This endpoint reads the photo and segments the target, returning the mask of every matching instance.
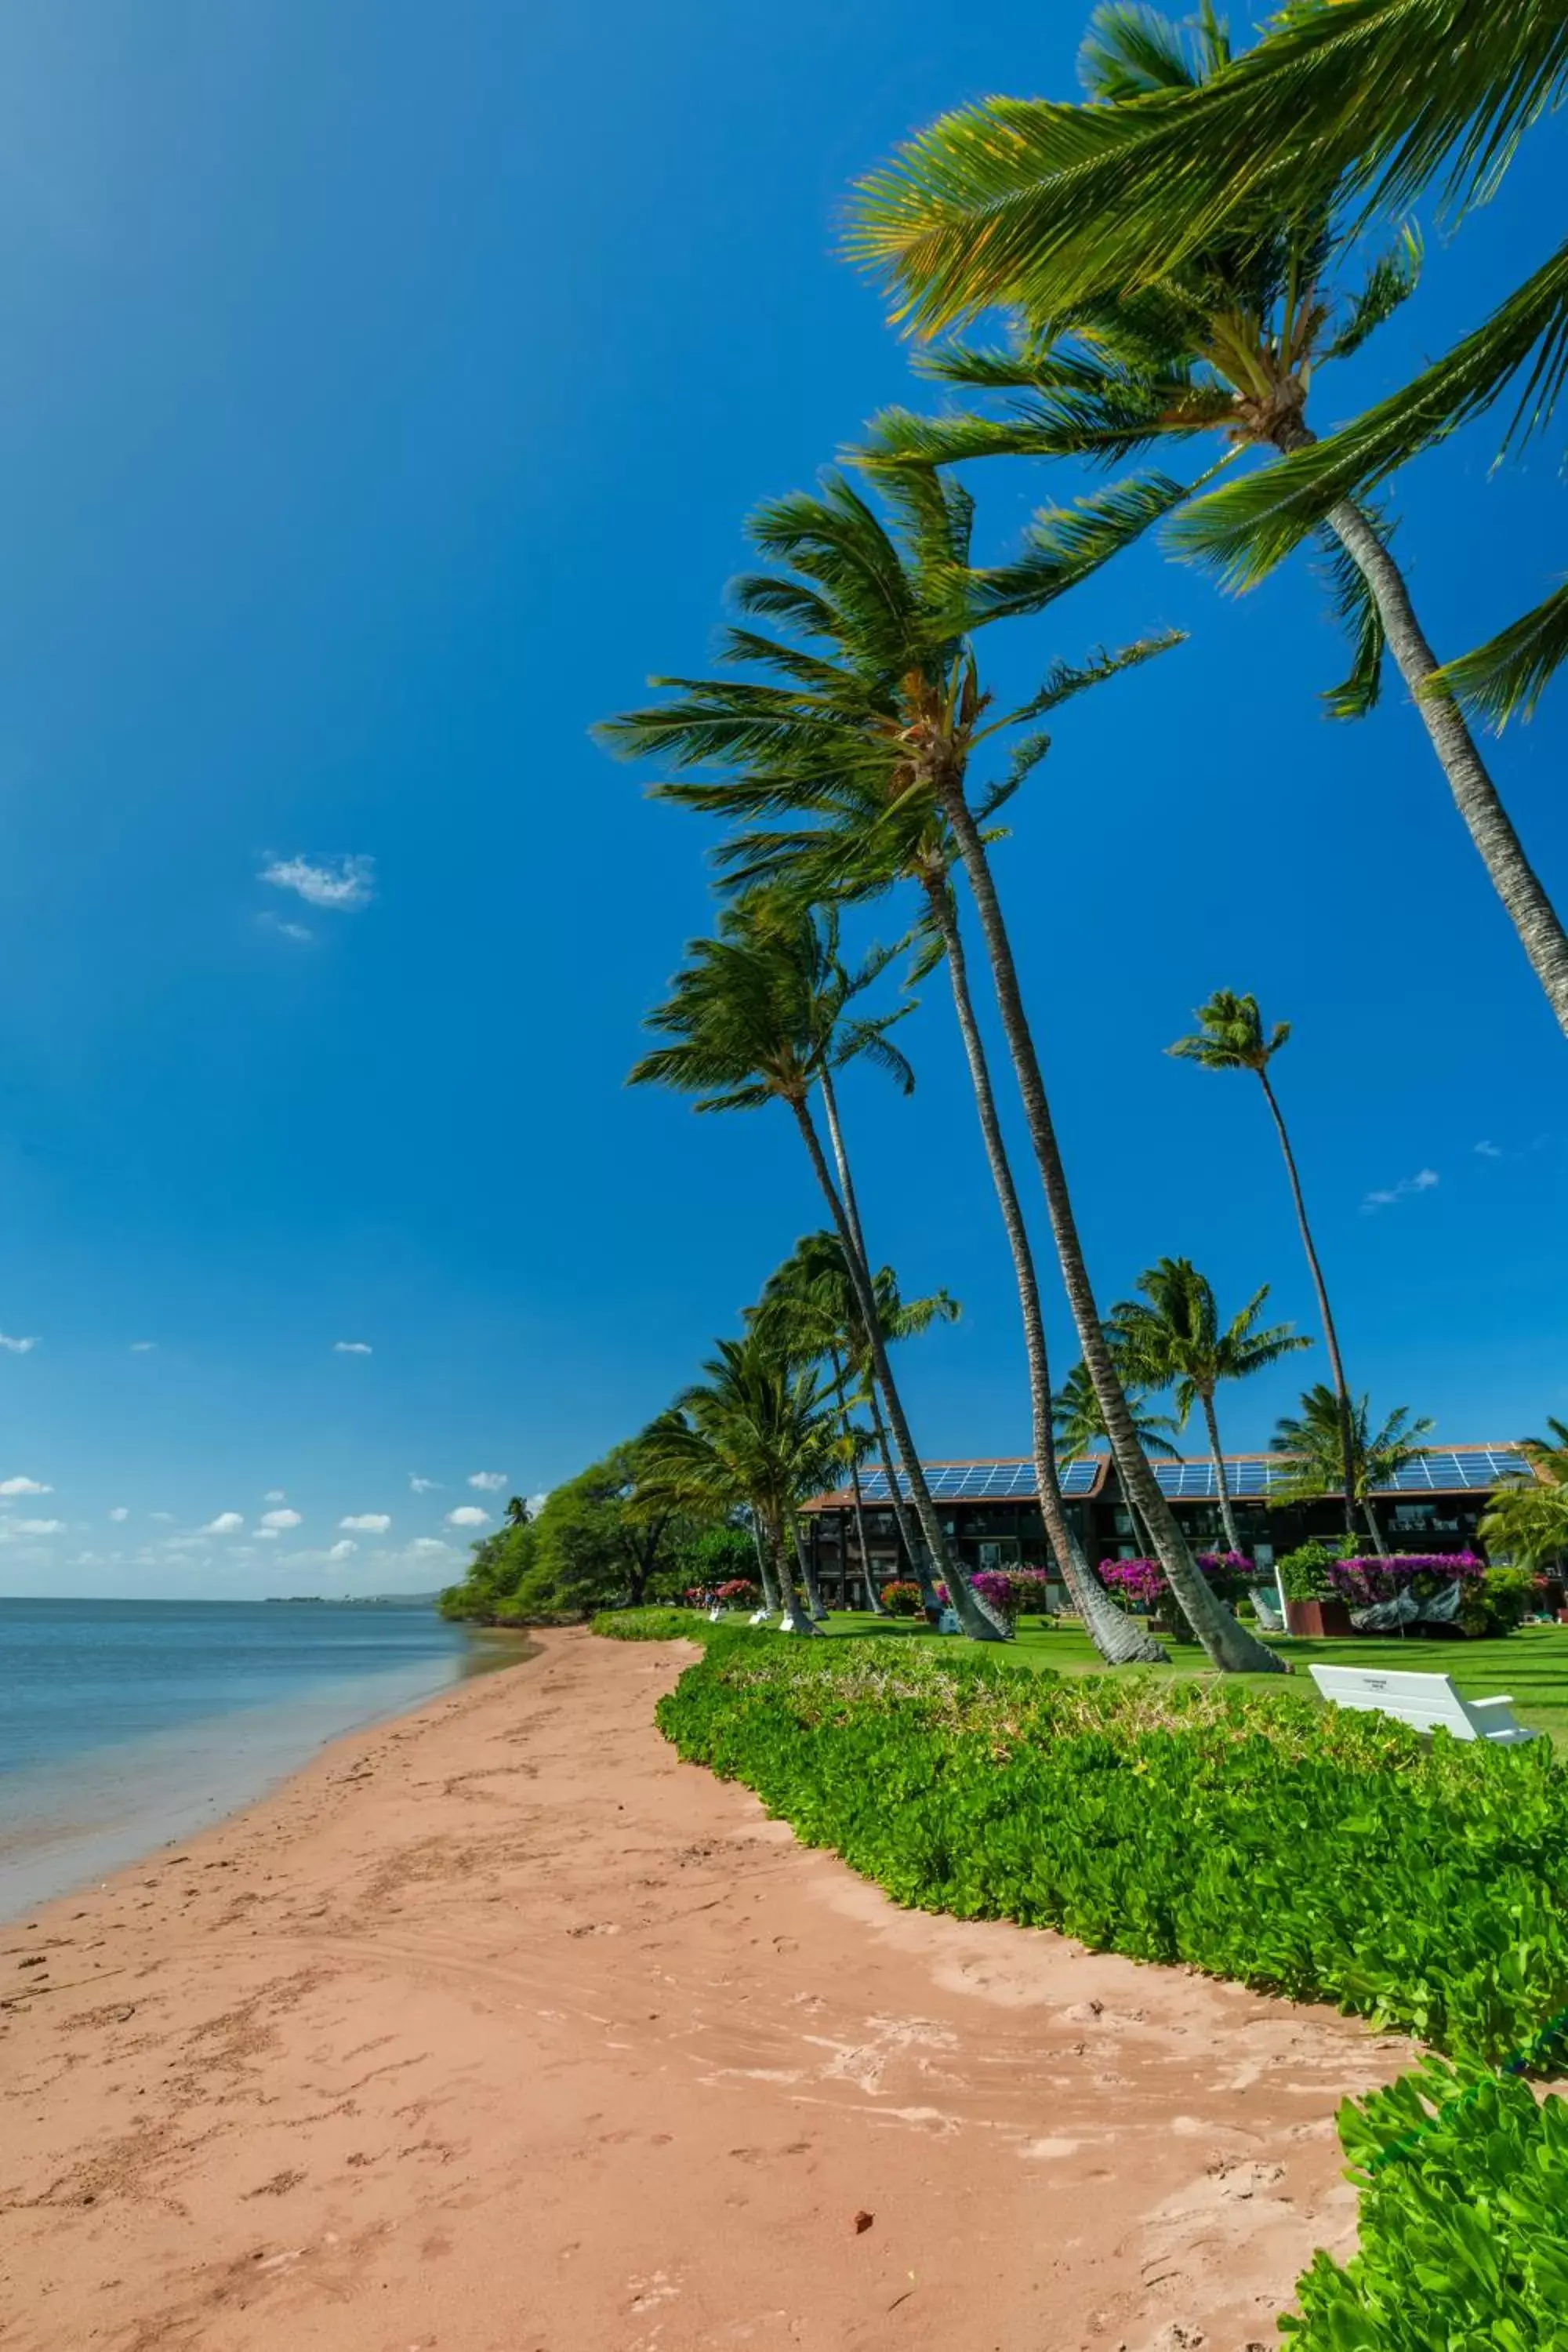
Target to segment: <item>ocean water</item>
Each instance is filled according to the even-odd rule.
[[[469,1675],[516,1663],[524,1651],[515,1637],[485,1636],[444,1623],[430,1607],[268,1603],[205,1603],[0,1599],[0,1920],[13,1918],[52,1895],[86,1884],[251,1801],[339,1734],[410,1707]]]

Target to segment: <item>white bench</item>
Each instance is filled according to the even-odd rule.
[[[1356,1711],[1381,1711],[1427,1733],[1440,1726],[1459,1740],[1481,1739],[1498,1745],[1519,1745],[1541,1736],[1515,1721],[1509,1696],[1468,1700],[1454,1689],[1447,1675],[1392,1671],[1385,1672],[1312,1664],[1309,1670],[1321,1696],[1331,1703]]]

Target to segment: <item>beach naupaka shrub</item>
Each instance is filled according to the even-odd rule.
[[[747,1784],[808,1843],[833,1850],[906,1905],[1051,1927],[1141,1960],[1185,1965],[1300,2000],[1324,2000],[1452,2052],[1497,2063],[1568,2000],[1568,1779],[1544,1740],[1513,1751],[1421,1737],[1395,1722],[1206,1682],[1023,1675],[999,1661],[889,1643],[772,1644],[721,1632],[658,1707],[659,1726],[684,1756]]]

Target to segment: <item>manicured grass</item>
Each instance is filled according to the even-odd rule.
[[[1471,1698],[1510,1694],[1519,1721],[1549,1736],[1559,1752],[1568,1753],[1568,1626],[1526,1626],[1506,1637],[1474,1641],[1279,1639],[1269,1644],[1298,1671],[1286,1683],[1268,1675],[1234,1677],[1237,1682],[1271,1695],[1321,1704],[1306,1667],[1312,1663],[1447,1674],[1460,1693]],[[1210,1672],[1205,1654],[1194,1643],[1168,1643],[1173,1664],[1166,1669],[1106,1669],[1086,1635],[1077,1626],[1047,1631],[1026,1620],[1004,1654],[1008,1663],[1022,1669],[1050,1667],[1067,1675],[1169,1673],[1184,1676]],[[875,1619],[867,1613],[845,1612],[831,1616],[825,1632],[837,1637],[881,1635],[951,1647],[962,1646],[961,1637],[934,1636],[922,1623]]]

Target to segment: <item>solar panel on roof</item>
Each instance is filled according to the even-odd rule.
[[[1464,1449],[1433,1449],[1405,1465],[1379,1492],[1397,1494],[1489,1490],[1505,1480],[1529,1475],[1528,1464],[1517,1445]],[[926,1475],[932,1498],[941,1502],[1036,1500],[1037,1489],[1032,1460],[1019,1459],[996,1463],[927,1465]],[[1216,1498],[1216,1480],[1213,1464],[1205,1460],[1154,1462],[1152,1465],[1164,1496],[1173,1500],[1211,1501]],[[1226,1460],[1226,1485],[1237,1498],[1267,1496],[1288,1474],[1289,1465],[1282,1457]],[[1086,1456],[1060,1467],[1061,1492],[1069,1498],[1089,1496],[1106,1464],[1102,1456]],[[861,1471],[862,1492],[866,1502],[886,1506],[889,1498],[888,1478],[879,1467]],[[908,1496],[908,1481],[900,1474],[900,1493]]]

